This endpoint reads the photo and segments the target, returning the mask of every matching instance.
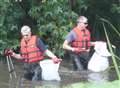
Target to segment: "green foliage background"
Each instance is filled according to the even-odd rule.
[[[63,56],[64,54],[64,49],[63,51],[62,46],[64,39],[64,38],[69,31],[74,27],[76,22],[76,18],[80,15],[84,15],[88,17],[89,21],[89,24],[92,30],[91,29],[92,37],[93,39],[100,40],[101,38],[105,38],[104,30],[102,24],[104,22],[99,19],[103,18],[109,20],[116,28],[119,32],[120,24],[120,5],[119,0],[71,0],[22,0],[21,2],[18,0],[0,0],[0,52],[2,53],[4,48],[8,47],[15,48],[19,46],[20,34],[20,29],[22,25],[28,25],[33,28],[32,32],[40,36],[41,36],[46,46],[47,45],[49,49],[59,56]],[[111,41],[118,37],[114,31],[112,29],[109,24],[105,25]],[[73,6],[68,2],[75,1],[75,5]]]

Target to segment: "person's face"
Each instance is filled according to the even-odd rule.
[[[80,22],[77,24],[80,29],[85,29],[88,25],[88,23],[86,22]]]
[[[26,41],[30,40],[31,36],[31,33],[28,34],[24,35],[21,36],[25,39],[23,40],[27,40]]]

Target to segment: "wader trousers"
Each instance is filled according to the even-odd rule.
[[[36,81],[41,80],[41,68],[39,64],[39,60],[38,62],[26,63],[24,63],[24,78],[28,80],[34,81],[35,80]]]
[[[78,71],[87,69],[88,62],[89,60],[89,52],[82,52],[78,54],[73,52],[70,52],[70,58],[72,59],[73,65],[73,69]]]

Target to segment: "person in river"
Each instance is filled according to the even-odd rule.
[[[84,16],[79,16],[77,20],[77,26],[72,29],[67,35],[65,38],[65,40],[63,44],[63,49],[69,50],[70,52],[70,56],[73,62],[73,66],[74,70],[80,70],[78,71],[82,70],[87,69],[87,65],[89,60],[89,54],[91,43],[90,44],[91,39],[90,35],[91,36],[90,32],[87,27],[88,25],[88,19]]]
[[[24,63],[24,70],[25,70],[24,74],[24,78],[28,79],[29,80],[40,80],[41,78],[41,70],[40,63],[38,63],[44,59],[44,54],[45,54],[52,59],[54,63],[57,63],[61,61],[62,59],[59,58],[49,50],[47,49],[41,39],[41,38],[36,35],[32,35],[31,28],[29,26],[25,25],[21,28],[21,32],[22,38],[20,44],[20,54],[18,54],[14,52],[12,51],[14,50],[8,49],[5,50],[5,55],[10,55],[15,58],[22,60]]]

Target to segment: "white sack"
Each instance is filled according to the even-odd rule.
[[[58,71],[60,63],[56,64],[55,65],[53,61],[49,59],[50,60],[46,60],[40,61],[40,65],[42,69],[42,79],[45,80],[58,80],[59,82],[60,78]]]
[[[106,70],[109,66],[109,64],[108,57],[111,56],[111,55],[107,49],[107,47],[106,43],[101,41],[97,41],[96,43],[95,41],[95,48],[94,46],[95,51],[88,64],[88,69],[95,72],[98,72]]]

